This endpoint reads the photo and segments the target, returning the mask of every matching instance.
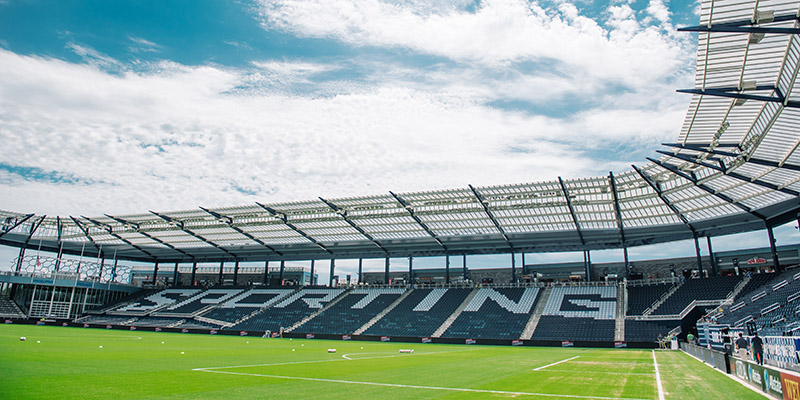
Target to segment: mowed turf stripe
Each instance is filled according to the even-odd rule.
[[[351,358],[338,358],[319,360],[314,360],[261,364],[239,365],[230,366],[210,367],[194,368],[193,371],[240,368],[254,367],[273,366],[301,364],[318,363],[329,362],[352,361],[400,357],[420,356],[436,354],[451,353],[473,351],[475,350],[456,350],[454,351],[446,351],[422,353],[410,354],[395,354],[371,357]],[[349,353],[342,356],[357,354],[376,354],[374,353]]]
[[[248,373],[225,371],[220,371],[209,369],[194,369],[192,371],[233,375],[237,375],[292,380],[299,380],[321,382],[363,385],[389,387],[431,390],[462,392],[517,395],[562,398],[595,399],[606,400],[651,400],[647,399],[617,397],[589,396],[563,394],[541,393],[508,391],[481,389],[459,388],[428,386],[399,384],[342,380],[321,378],[301,377]]]

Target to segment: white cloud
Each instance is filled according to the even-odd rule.
[[[587,75],[593,78],[635,84],[670,78],[684,69],[681,61],[690,52],[689,39],[674,35],[668,20],[668,12],[660,0],[653,0],[647,10],[658,19],[659,24],[640,24],[631,16],[606,28],[579,13],[574,4],[562,3],[554,10],[520,0],[491,0],[482,2],[475,12],[452,7],[433,9],[426,13],[419,12],[418,7],[375,0],[339,1],[261,0],[264,28],[284,30],[310,37],[331,37],[354,46],[400,47],[456,60],[477,62],[489,65],[502,65],[527,60],[555,60],[573,75]],[[613,11],[619,10],[626,6],[612,6]]]
[[[161,51],[162,47],[158,44],[143,38],[130,36],[128,38],[133,44],[129,46],[129,50],[133,52],[157,52]]]
[[[0,163],[13,166],[33,167],[71,177],[78,183],[29,182],[14,174],[0,175],[0,191],[15,194],[4,198],[0,208],[27,212],[69,214],[122,213],[250,203],[257,200],[268,202],[384,193],[389,190],[409,191],[554,179],[558,175],[569,177],[604,174],[609,165],[574,147],[574,142],[590,148],[617,134],[647,137],[647,129],[676,132],[681,119],[623,108],[606,116],[584,112],[565,120],[487,107],[482,96],[468,96],[445,85],[405,87],[386,82],[370,86],[341,84],[341,93],[329,96],[301,96],[281,90],[237,91],[244,81],[255,79],[252,72],[212,66],[190,67],[163,61],[145,72],[109,74],[96,65],[75,64],[53,59],[24,56],[0,49],[0,139],[5,144]],[[289,62],[259,64],[263,69],[291,81],[338,67]],[[616,121],[630,119],[627,129]]]

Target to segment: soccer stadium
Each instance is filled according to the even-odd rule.
[[[13,154],[0,161],[1,207],[69,202],[70,196],[108,207],[106,211],[52,215],[24,209],[0,210],[0,245],[14,254],[0,274],[0,398],[475,398],[498,397],[585,399],[800,399],[800,245],[796,240],[800,217],[800,4],[798,0],[706,0],[681,5],[689,23],[672,27],[662,1],[648,2],[646,22],[670,27],[663,35],[696,51],[696,58],[677,61],[692,65],[693,85],[670,88],[688,106],[678,130],[639,162],[596,176],[561,177],[559,168],[544,169],[549,178],[531,182],[437,186],[419,172],[420,191],[399,180],[400,190],[341,192],[275,201],[261,191],[244,188],[230,193],[257,201],[171,210],[157,207],[165,202],[141,189],[124,208],[125,196],[103,204],[90,179],[10,165]],[[309,3],[257,1],[262,28],[280,40],[278,33],[310,28],[301,39],[314,42],[329,32],[277,19],[314,9]],[[79,32],[60,33],[71,40],[68,51],[95,60],[87,64],[91,73],[117,68],[102,85],[119,88],[113,79],[145,80],[110,57],[78,43]],[[89,72],[56,57],[22,56],[12,52],[16,42],[0,37],[1,71],[48,63],[71,70],[71,80]],[[410,20],[488,14],[503,1],[471,5],[460,11],[444,10],[403,14],[404,7],[422,7],[401,2],[387,7]],[[47,128],[19,108],[0,114],[0,138],[13,148],[18,125],[29,125],[29,136]],[[129,35],[130,52],[145,56],[167,51],[167,46]],[[16,78],[0,79],[0,96],[14,104]],[[41,199],[48,184],[87,187]],[[549,8],[526,2],[529,18],[549,14]],[[175,142],[138,147],[159,156]],[[380,10],[386,4],[370,1],[341,6]],[[311,172],[296,193],[318,190]],[[340,9],[307,23],[332,23]],[[208,63],[213,79],[225,80],[221,68]],[[91,100],[75,99],[75,107],[102,107]],[[610,5],[609,15],[632,9],[630,5]],[[657,98],[661,83],[641,82]],[[371,60],[386,56],[374,47],[365,51]],[[396,175],[419,173],[412,166],[396,168]],[[199,175],[212,163],[194,159]],[[0,1],[0,15],[19,4]],[[568,15],[573,5],[564,2],[558,12]],[[581,14],[558,20],[578,24]],[[301,73],[321,73],[304,63]],[[100,162],[87,150],[85,163]],[[157,69],[178,68],[165,60]],[[23,174],[27,185],[13,183]],[[59,121],[67,131],[74,122]],[[113,109],[125,113],[123,101]]]

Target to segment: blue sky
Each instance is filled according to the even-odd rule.
[[[661,142],[675,141],[690,99],[674,90],[692,86],[696,38],[674,31],[677,26],[697,24],[697,2],[653,0],[571,1],[356,0],[168,1],[64,1],[0,0],[0,142],[0,209],[51,215],[94,215],[299,200],[425,190],[603,175],[645,162]]]

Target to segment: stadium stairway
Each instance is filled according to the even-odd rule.
[[[391,311],[399,304],[414,290],[412,289],[406,291],[397,299],[378,314],[353,333],[355,335],[360,335],[381,319],[387,314]]]
[[[671,295],[675,293],[683,284],[678,284],[673,287],[668,291],[658,300],[641,315],[648,316],[654,312],[659,306],[669,299]]]
[[[463,311],[470,302],[475,296],[478,292],[478,289],[473,289],[466,297],[460,305],[456,309],[433,334],[432,337],[441,337],[453,323]]]
[[[284,331],[288,332],[292,332],[296,329],[329,309],[344,298],[349,294],[350,290],[345,290],[326,305],[320,309],[314,312],[308,316],[302,319]]]
[[[627,308],[627,291],[624,287],[620,287],[617,291],[617,308],[616,313],[615,336],[615,341],[625,341],[625,316]]]
[[[302,289],[297,289],[287,293],[283,296],[277,297],[271,300],[264,306],[255,310],[249,314],[231,323],[228,323],[228,327],[233,326],[246,321],[254,316],[259,314],[268,308],[283,301],[296,293]]]
[[[728,301],[732,303],[751,280],[752,278],[748,276],[745,277],[745,278],[741,280],[733,290],[730,295],[726,298],[726,302],[729,302]]]
[[[197,315],[193,318],[198,321],[216,325],[220,326],[223,329],[233,325],[233,323],[214,319]]]
[[[535,309],[522,334],[520,338],[522,340],[530,340],[537,326],[544,309],[546,303],[549,298],[552,291],[552,287],[545,287],[537,304]]]

